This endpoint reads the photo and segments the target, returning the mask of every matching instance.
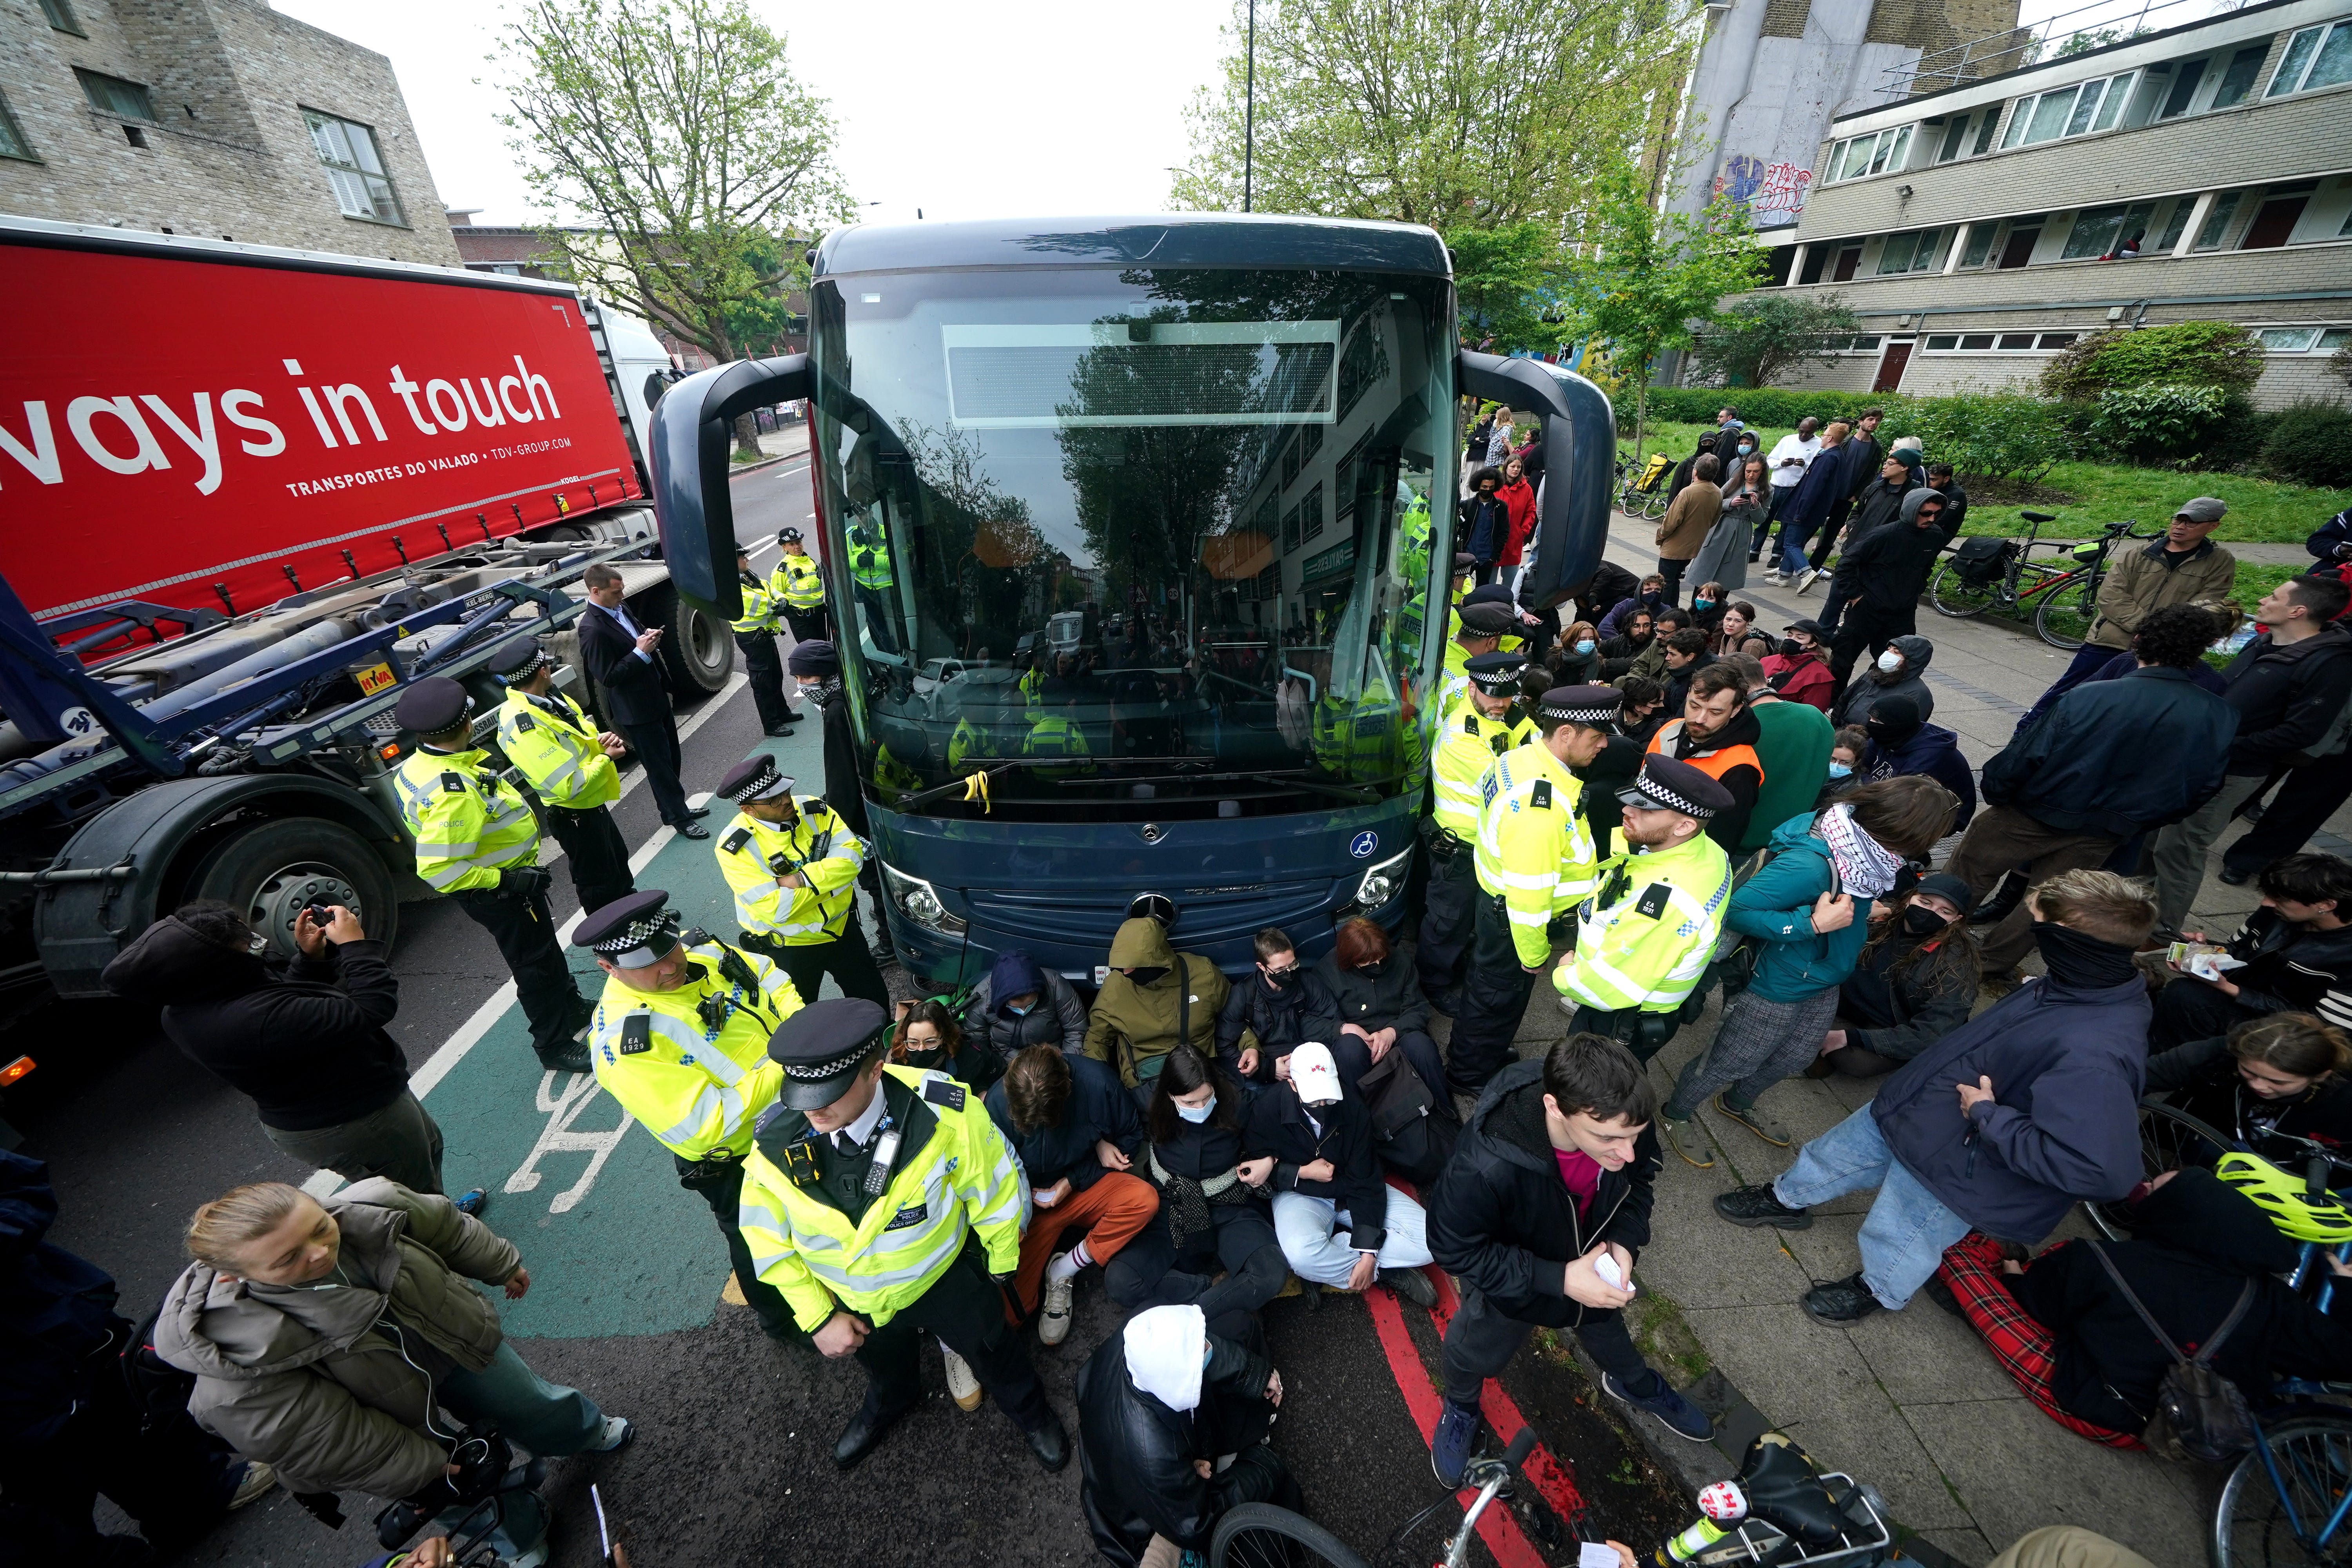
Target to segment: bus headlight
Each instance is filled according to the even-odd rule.
[[[1407,880],[1412,851],[1409,848],[1367,869],[1360,880],[1351,901],[1360,911],[1369,911],[1384,906],[1402,891]]]
[[[967,921],[948,913],[933,885],[927,880],[902,874],[885,863],[880,868],[884,887],[892,904],[908,920],[926,929],[948,936],[962,936],[967,931]]]

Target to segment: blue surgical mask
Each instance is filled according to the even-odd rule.
[[[1580,656],[1591,656],[1596,649],[1597,644],[1590,639],[1580,639],[1574,645],[1575,652]]]
[[[1831,778],[1843,778],[1852,775],[1853,769],[1847,764],[1832,761],[1828,764],[1828,773]]]
[[[1034,1003],[1027,1004],[1008,1004],[1005,1009],[1016,1017],[1025,1016],[1034,1010]]]
[[[1198,1107],[1192,1107],[1179,1103],[1174,1106],[1180,1116],[1188,1122],[1197,1124],[1205,1123],[1213,1113],[1216,1102],[1213,1092],[1208,1101]]]

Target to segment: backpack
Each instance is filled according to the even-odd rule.
[[[145,1316],[122,1343],[117,1360],[133,1409],[138,1415],[142,1433],[150,1433],[167,1424],[188,1419],[188,1405],[198,1379],[163,1359],[153,1348],[161,1309],[160,1305]]]
[[[2174,1361],[2158,1384],[2156,1409],[2142,1436],[2149,1449],[2166,1458],[2223,1462],[2252,1449],[2258,1439],[2248,1402],[2235,1384],[2213,1369],[2212,1359],[2252,1304],[2258,1281],[2249,1277],[2229,1313],[2193,1357],[2183,1354],[2129,1285],[2096,1240],[2084,1242],[2127,1301]]]
[[[1375,1149],[1388,1169],[1410,1180],[1423,1184],[1435,1180],[1452,1155],[1458,1131],[1446,1106],[1441,1110],[1429,1089],[1401,1049],[1392,1048],[1360,1077],[1356,1091],[1370,1111]]]
[[[1702,997],[1710,984],[1720,984],[1725,1003],[1749,986],[1764,945],[1762,939],[1732,931],[1727,923],[1719,935],[1713,958],[1692,994],[1694,998]],[[1756,851],[1734,872],[1733,895],[1764,868],[1784,854],[1769,845]],[[1840,896],[1844,890],[1834,858],[1823,844],[1817,850],[1829,873],[1831,897]]]

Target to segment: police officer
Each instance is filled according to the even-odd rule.
[[[559,944],[547,895],[552,875],[537,865],[539,829],[528,799],[473,742],[472,699],[454,679],[429,677],[410,684],[394,707],[395,721],[420,742],[393,776],[401,794],[404,823],[415,842],[418,877],[446,896],[492,935],[513,977],[540,1062],[548,1070],[586,1073],[591,1068],[583,1037],[593,1009],[577,988]]]
[[[716,858],[733,894],[744,945],[774,959],[803,997],[814,998],[823,976],[830,974],[844,993],[887,1006],[889,995],[855,916],[855,883],[866,860],[866,847],[820,796],[794,796],[793,778],[781,774],[772,757],[760,752],[730,768],[716,793],[739,805],[739,814],[717,839]]]
[[[1622,693],[1604,686],[1558,687],[1544,693],[1536,713],[1538,736],[1496,759],[1481,780],[1482,802],[1474,868],[1478,884],[1472,956],[1449,1051],[1448,1083],[1458,1092],[1476,1093],[1507,1061],[1536,976],[1548,967],[1551,952],[1549,927],[1592,890],[1598,857],[1581,806],[1582,782],[1570,770],[1585,766],[1602,750],[1622,706]]]
[[[837,1439],[833,1458],[844,1469],[857,1464],[920,1398],[917,1334],[927,1330],[966,1361],[1049,1472],[1066,1464],[1069,1446],[1007,1314],[1003,1283],[1014,1278],[1031,1200],[1025,1175],[981,1100],[944,1074],[886,1065],[889,1022],[883,1007],[860,998],[815,1001],[782,1023],[768,1048],[785,1074],[776,1108],[761,1119],[742,1181],[741,1229],[761,1279],[780,1290],[800,1325],[828,1357],[856,1353],[869,1379],[865,1401]]]
[[[816,563],[806,552],[801,530],[787,526],[777,536],[782,553],[768,584],[771,597],[780,602],[796,644],[828,638],[824,584]]]
[[[724,1237],[737,1284],[771,1338],[787,1342],[804,1339],[779,1291],[760,1279],[737,1223],[743,1169],[758,1116],[773,1104],[784,1072],[766,1053],[775,1027],[803,1006],[801,997],[784,973],[762,955],[743,952],[698,931],[683,933],[664,890],[637,891],[583,916],[572,944],[591,951],[607,977],[591,1031],[590,1050],[598,1084],[672,1154],[681,1184],[708,1204]]]
[[[1497,757],[1534,738],[1536,725],[1518,700],[1525,655],[1497,651],[1475,656],[1465,664],[1467,689],[1442,716],[1432,762],[1433,816],[1422,825],[1430,864],[1425,909],[1417,944],[1417,962],[1423,992],[1441,1011],[1458,1015],[1463,964],[1473,930],[1477,887],[1473,858],[1478,835],[1481,780]]]
[[[865,630],[876,647],[885,652],[897,652],[897,640],[888,604],[888,594],[895,584],[895,576],[887,545],[879,529],[869,520],[859,520],[850,531],[847,558],[855,596],[865,616]]]
[[[858,762],[858,751],[835,643],[820,640],[796,644],[789,658],[789,667],[803,700],[817,705],[823,733],[824,796],[843,823],[862,840],[870,837]],[[893,954],[877,867],[870,856],[858,879],[873,903],[876,933],[872,950],[878,962],[888,962]]]
[[[544,825],[564,850],[582,910],[595,910],[628,894],[634,886],[626,845],[605,806],[619,796],[620,785],[615,761],[625,750],[620,735],[600,731],[576,702],[554,689],[555,664],[533,637],[510,638],[492,658],[492,672],[509,689],[496,719],[501,752],[546,807]]]
[[[1654,752],[1644,757],[1638,775],[1616,795],[1623,809],[1613,857],[1601,866],[1601,888],[1578,909],[1576,946],[1563,957],[1551,978],[1566,1006],[1574,1006],[1570,1029],[1611,1036],[1645,1062],[1671,1039],[1712,958],[1734,881],[1727,854],[1706,832],[1708,821],[1734,805],[1730,791],[1697,766]]]
[[[1466,668],[1469,658],[1498,650],[1502,637],[1515,623],[1510,612],[1497,605],[1471,605],[1458,612],[1455,635],[1445,647],[1437,705],[1441,713],[1450,710],[1466,692],[1468,686]]]
[[[739,544],[736,552],[736,566],[742,600],[742,615],[730,624],[737,646],[744,655],[747,674],[763,731],[772,739],[791,735],[798,717],[786,694],[783,664],[775,642],[778,609],[767,584],[751,571],[748,551]]]

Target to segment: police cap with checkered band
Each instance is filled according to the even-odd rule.
[[[1520,675],[1528,661],[1525,653],[1497,650],[1470,658],[1464,665],[1469,682],[1491,696],[1517,695],[1520,686]]]
[[[788,1108],[803,1111],[822,1109],[840,1100],[849,1090],[860,1067],[886,1046],[890,1017],[880,1005],[863,998],[835,997],[810,1003],[788,1016],[773,1034],[768,1047],[768,1056],[785,1068],[785,1079],[778,1101]]]
[[[572,946],[588,950],[621,969],[645,968],[657,963],[673,950],[679,941],[680,921],[677,913],[667,908],[668,893],[659,889],[644,889],[630,893],[582,916],[571,942]]]
[[[553,662],[535,637],[526,634],[510,637],[495,651],[489,662],[490,674],[507,686],[520,686],[530,680],[540,668]]]
[[[1624,700],[1622,691],[1605,685],[1580,685],[1552,688],[1544,692],[1537,710],[1538,720],[1569,721],[1589,728],[1612,728],[1620,716]]]
[[[462,685],[453,679],[435,676],[412,682],[402,694],[394,708],[395,721],[401,728],[415,734],[429,736],[453,730],[472,712],[474,701]]]
[[[715,794],[739,804],[789,795],[795,783],[794,778],[781,773],[772,755],[760,752],[740,762],[723,776]]]
[[[1638,809],[1662,809],[1675,811],[1704,822],[1734,806],[1734,797],[1723,784],[1693,764],[1654,752],[1644,756],[1640,772],[1632,784],[1617,793],[1620,804]]]

